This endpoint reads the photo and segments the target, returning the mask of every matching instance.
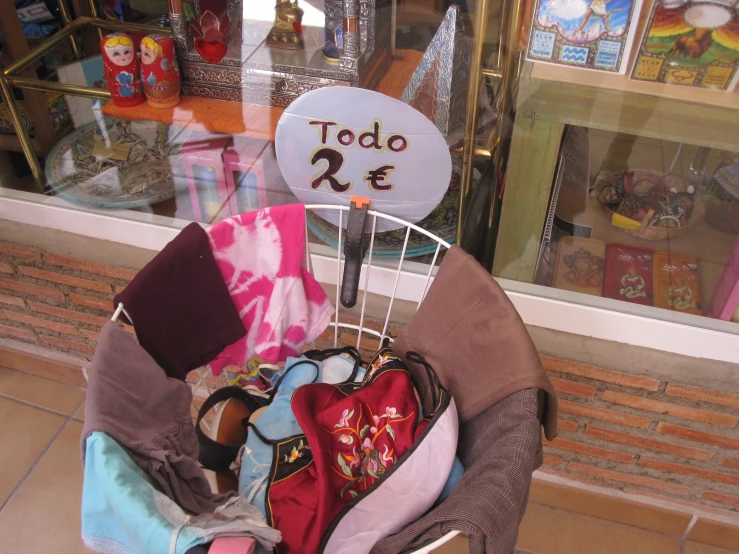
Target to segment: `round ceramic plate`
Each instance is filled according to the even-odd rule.
[[[85,124],[66,136],[53,147],[46,161],[46,175],[47,181],[56,194],[72,202],[98,208],[124,209],[140,207],[153,204],[172,198],[175,194],[173,168],[189,133],[187,129],[178,126],[148,121],[127,121],[105,116],[100,123],[96,121]],[[121,159],[111,159],[110,152],[99,155],[99,148],[111,143],[120,154]]]

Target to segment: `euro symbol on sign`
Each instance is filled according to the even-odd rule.
[[[392,189],[395,185],[391,183],[385,184],[379,184],[384,181],[388,175],[388,173],[394,170],[396,166],[390,165],[385,165],[373,170],[369,171],[365,180],[369,181],[370,185],[374,190],[383,191]]]

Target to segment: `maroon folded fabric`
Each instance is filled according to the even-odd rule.
[[[226,347],[244,336],[246,331],[211,251],[207,234],[199,224],[191,223],[137,274],[125,290],[115,296],[114,305],[122,303],[134,326],[139,343],[165,371],[168,376],[184,380],[188,372],[209,362]]]

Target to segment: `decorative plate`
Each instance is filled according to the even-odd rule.
[[[94,121],[80,127],[59,141],[52,149],[46,161],[46,175],[47,181],[56,194],[72,202],[98,208],[124,209],[140,207],[153,204],[172,198],[175,194],[173,168],[190,131],[178,126],[148,121],[128,121],[106,116],[101,122]],[[103,139],[108,139],[124,153],[128,149],[125,161],[92,155],[97,142],[100,147],[108,143]]]

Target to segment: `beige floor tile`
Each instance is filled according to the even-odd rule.
[[[72,387],[36,376],[23,373],[13,370],[0,367],[0,394],[34,404],[68,415],[72,414],[84,397],[84,390]]]
[[[536,504],[530,502],[520,528],[517,547],[525,551],[537,554],[573,554],[586,553],[609,554],[680,554],[680,542],[678,538],[617,523]]]
[[[737,554],[738,550],[730,550],[718,547],[690,541],[686,541],[684,554]]]
[[[63,417],[0,397],[0,506],[4,503],[26,473],[36,461],[65,421]]]
[[[75,413],[73,417],[80,420],[84,421],[85,407],[85,402],[83,402]]]
[[[2,553],[42,554],[81,554],[92,551],[85,548],[80,537],[80,508],[83,474],[83,469],[80,457],[79,440],[82,429],[82,423],[71,421],[50,448],[10,502],[0,514],[0,534],[3,538]]]

